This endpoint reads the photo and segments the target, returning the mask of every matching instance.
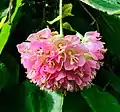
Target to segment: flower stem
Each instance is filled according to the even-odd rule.
[[[63,25],[62,20],[62,0],[60,0],[59,5],[59,10],[60,22],[60,34],[62,38],[63,36],[63,28],[62,23]]]

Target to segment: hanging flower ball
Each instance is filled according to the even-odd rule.
[[[91,84],[96,75],[96,71],[100,69],[101,64],[100,60],[104,58],[103,54],[105,53],[104,44],[104,43],[100,41],[100,34],[97,32],[87,32],[82,38],[76,35],[67,35],[63,38],[60,38],[59,34],[56,32],[51,32],[50,28],[46,28],[36,33],[30,34],[26,41],[22,43],[17,45],[18,51],[21,55],[21,62],[26,70],[27,70],[27,78],[32,82],[41,87],[39,88],[42,89],[46,88],[52,90],[56,90],[56,89],[64,91],[64,90],[71,91],[82,89],[85,87],[89,87]]]

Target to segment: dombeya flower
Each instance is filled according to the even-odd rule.
[[[105,50],[104,48],[104,44],[101,40],[100,35],[98,32],[94,31],[90,32],[86,32],[84,36],[81,38],[76,35],[67,35],[63,38],[60,38],[59,34],[55,31],[56,32],[51,32],[50,28],[45,28],[45,29],[29,35],[26,42],[22,42],[22,43],[17,45],[18,52],[21,54],[21,62],[26,70],[27,78],[31,80],[30,81],[34,83],[40,87],[40,89],[46,88],[51,90],[55,90],[57,89],[61,91],[76,91],[85,87],[89,87],[91,85],[92,81],[95,77],[97,72],[100,68],[101,64],[100,59],[101,61],[104,57]]]

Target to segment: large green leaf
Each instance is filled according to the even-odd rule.
[[[6,87],[8,83],[9,77],[10,76],[8,70],[5,65],[4,63],[0,63],[0,90],[1,90]]]
[[[18,15],[17,13],[19,12],[19,9],[21,7],[21,4],[22,4],[22,0],[16,0],[16,6],[13,14],[12,14],[12,16],[11,16],[11,21],[12,23],[15,23],[11,25],[9,25],[9,21],[5,23],[2,28],[1,33],[0,33],[0,54],[2,51],[10,35],[11,29],[14,29],[12,28],[14,26],[15,27],[16,24],[19,21],[19,18],[17,17]],[[17,18],[15,22],[14,19]],[[15,24],[15,25],[14,25]]]
[[[44,90],[46,91],[43,91],[44,95],[44,98],[41,98],[41,103],[40,101],[41,105],[40,108],[40,112],[62,112],[63,99],[63,95],[61,93],[53,91],[53,92],[48,90]]]
[[[33,84],[29,83],[31,82],[25,81],[27,82],[23,83],[23,87],[24,87],[23,89],[25,93],[25,100],[26,104],[25,102],[26,106],[25,106],[28,110],[29,108],[28,112],[62,112],[63,99],[63,95],[60,93],[53,91],[54,92],[46,90],[40,91],[39,87],[37,87]]]
[[[26,103],[29,109],[29,112],[62,112],[63,99],[63,95],[61,93],[53,91],[54,92],[46,90],[40,91],[40,89],[34,85],[29,82],[25,82],[24,84],[26,92],[28,93],[26,97],[27,99],[26,98]]]
[[[25,81],[22,85],[18,86],[17,86],[11,90],[11,92],[7,93],[9,92],[5,93],[4,90],[1,94],[0,92],[0,108],[1,112],[8,112],[6,111],[15,112],[62,112],[63,96],[61,93],[56,92],[52,92],[45,90],[41,91],[37,86],[27,81]]]
[[[30,112],[62,112],[63,99],[63,95],[61,93],[53,91],[54,92],[46,90],[40,91],[40,89],[34,85],[29,82],[25,82],[24,85],[26,90],[27,90],[26,92],[28,93],[26,97],[27,98],[26,102],[27,101],[26,103],[28,107],[29,108],[30,106],[30,109],[31,107]]]
[[[103,69],[100,71],[100,76],[101,74],[102,78],[105,78],[103,79],[107,81],[105,82],[108,82],[116,91],[120,92],[120,78],[118,77],[117,76],[117,75],[111,72],[104,69]]]
[[[120,14],[120,1],[118,0],[119,1],[115,0],[79,0],[87,4],[96,9],[101,11],[106,12],[109,14]]]
[[[92,86],[91,88],[83,90],[82,93],[82,95],[85,99],[93,111],[94,112],[120,112],[120,106],[117,100],[110,94],[109,93],[100,91],[96,86]]]
[[[19,82],[19,66],[15,59],[11,54],[7,53],[4,53],[4,51],[0,58],[0,60],[4,63],[5,67],[3,66],[4,67],[3,71],[4,69],[4,74],[3,74],[6,79],[7,82],[5,88],[7,87],[7,89],[12,89],[10,88],[18,84]]]
[[[71,93],[67,93],[67,94],[64,99],[63,110],[63,112],[92,112],[91,108],[89,106],[84,99],[80,94],[80,92],[75,92]]]
[[[101,35],[102,36],[104,41],[106,42],[106,46],[111,53],[116,55],[120,55],[120,50],[119,52],[120,44],[120,33],[119,28],[120,30],[120,18],[113,16],[108,15],[104,13],[101,13],[97,12],[100,14],[98,18],[97,16],[97,19],[96,19],[99,24]]]

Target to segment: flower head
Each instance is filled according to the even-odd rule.
[[[56,32],[51,32],[50,28],[46,28],[36,33],[30,34],[28,38],[27,37],[27,41],[17,45],[18,51],[21,55],[21,62],[26,70],[27,70],[27,78],[29,78],[31,82],[35,83],[36,85],[40,86],[40,89],[46,88],[51,90],[55,90],[58,89],[62,91],[66,90],[71,92],[75,90],[76,91],[85,87],[89,87],[91,84],[96,75],[96,71],[100,69],[100,60],[104,58],[103,54],[104,48],[104,43],[100,41],[100,34],[96,32],[87,32],[83,38],[81,40],[78,36],[74,35],[66,35],[64,38],[60,38],[59,34]]]

